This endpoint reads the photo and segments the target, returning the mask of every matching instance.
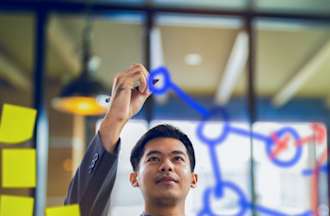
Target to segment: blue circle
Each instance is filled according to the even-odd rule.
[[[281,167],[288,167],[292,166],[296,164],[300,158],[302,154],[302,149],[301,145],[296,146],[296,151],[292,159],[286,160],[282,160],[275,158],[271,158],[273,147],[275,144],[271,138],[270,141],[266,143],[266,151],[269,156],[274,164]],[[292,135],[296,142],[300,139],[299,135],[297,131],[290,127],[284,127],[275,133],[277,137],[280,137],[287,133],[289,133]]]
[[[203,117],[202,121],[200,123],[197,127],[197,135],[200,140],[204,143],[208,144],[209,145],[215,145],[224,141],[224,140],[227,136],[230,128],[229,126],[229,122],[228,121],[229,117],[228,115],[222,107],[217,107],[209,112],[208,115],[204,116]],[[207,121],[214,115],[218,113],[220,113],[222,117],[224,122],[223,129],[222,133],[217,137],[212,139],[208,137],[203,133],[206,122]]]
[[[249,208],[248,203],[244,194],[238,186],[231,182],[226,182],[224,181],[221,183],[224,191],[225,188],[227,188],[230,190],[231,190],[237,194],[239,198],[239,202],[238,203],[240,207],[240,211],[236,214],[235,215],[239,216],[243,216]],[[204,215],[221,216],[221,214],[215,214],[212,210],[210,204],[211,201],[210,200],[211,194],[214,193],[215,188],[210,188],[209,186],[204,192],[203,198],[204,204],[203,210],[197,215]]]
[[[162,66],[151,71],[149,75],[148,84],[149,89],[152,93],[162,95],[160,94],[164,94],[171,85],[171,82],[170,75],[166,67]],[[155,80],[157,75],[161,75],[163,78],[163,82],[165,83],[161,86],[158,86],[158,87],[153,84],[153,80]]]

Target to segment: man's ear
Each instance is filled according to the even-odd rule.
[[[195,173],[192,173],[192,177],[191,188],[193,188],[197,187],[198,177],[199,176]]]
[[[135,187],[139,187],[138,178],[137,172],[131,172],[130,175],[129,179],[131,183],[132,186]]]

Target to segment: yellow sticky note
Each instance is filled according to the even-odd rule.
[[[7,188],[23,188],[35,187],[36,183],[36,153],[35,149],[20,148],[22,149],[4,149],[2,152],[2,187]]]
[[[34,199],[30,197],[15,196],[3,195],[1,196],[0,197],[0,216],[33,216],[33,211]]]
[[[19,143],[30,140],[32,137],[35,123],[36,115],[36,110],[34,109],[13,105],[8,104],[4,104],[1,117],[0,130],[0,142],[10,144],[14,144]]]
[[[56,207],[47,208],[46,211],[46,216],[80,216],[80,212],[79,205],[75,204],[76,205],[68,205],[64,206]]]

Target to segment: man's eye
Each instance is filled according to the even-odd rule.
[[[178,161],[184,161],[184,158],[180,156],[177,156],[173,158],[175,159],[173,160]]]
[[[159,158],[157,157],[149,157],[147,161],[150,162],[148,161],[152,162],[155,162],[159,161]]]

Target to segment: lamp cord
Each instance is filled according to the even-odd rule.
[[[92,35],[92,21],[91,12],[93,0],[86,0],[85,2],[86,6],[85,21],[85,25],[82,32],[82,76],[87,76],[90,71],[89,63],[91,59],[92,55],[91,47]]]

